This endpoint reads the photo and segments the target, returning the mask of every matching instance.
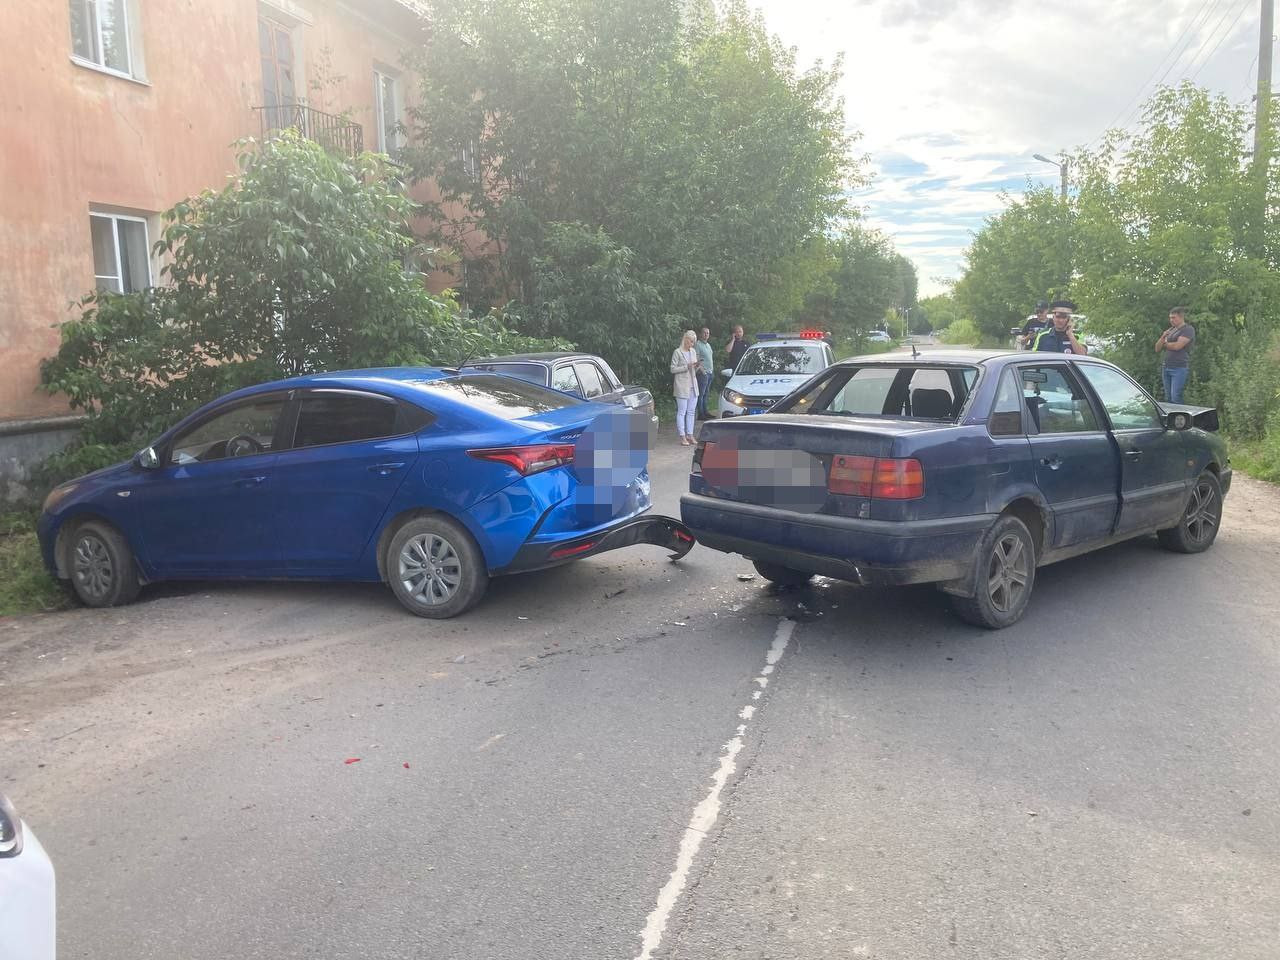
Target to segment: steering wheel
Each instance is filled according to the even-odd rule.
[[[247,434],[240,434],[229,439],[226,443],[226,454],[228,458],[263,452],[264,446],[252,436]]]

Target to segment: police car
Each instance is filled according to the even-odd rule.
[[[835,360],[829,336],[819,331],[804,331],[795,333],[765,333],[756,335],[756,341],[743,355],[736,370],[724,369],[721,374],[729,380],[720,394],[720,417],[728,417],[767,412],[773,404],[789,394],[796,388],[831,365]]]

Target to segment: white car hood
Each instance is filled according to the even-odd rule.
[[[736,375],[728,381],[727,388],[747,397],[758,398],[781,398],[811,378],[814,374],[757,374],[755,375]]]

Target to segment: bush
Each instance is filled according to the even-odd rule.
[[[67,605],[68,597],[44,569],[34,528],[36,512],[32,509],[11,511],[0,515],[0,616],[58,609]]]
[[[945,343],[955,345],[977,346],[981,341],[983,336],[972,319],[965,316],[953,322],[940,333],[939,338]]]
[[[80,301],[80,315],[62,326],[60,351],[42,364],[43,385],[90,415],[76,444],[47,461],[39,476],[49,482],[114,462],[138,449],[192,409],[238,387],[311,372],[364,366],[448,364],[499,350],[543,349],[554,344],[513,334],[497,314],[475,317],[463,313],[451,297],[430,295],[421,275],[403,266],[415,246],[408,225],[416,210],[387,158],[369,153],[353,159],[334,156],[312,141],[288,134],[240,153],[241,174],[229,187],[178,203],[164,215],[166,226],[155,252],[166,260],[167,285],[127,295],[96,291]]]

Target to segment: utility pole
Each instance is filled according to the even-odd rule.
[[[1068,196],[1069,158],[1064,154],[1060,163],[1061,183],[1060,195],[1062,201],[1066,202]],[[1271,2],[1271,0],[1264,0],[1264,2]]]
[[[1253,159],[1257,207],[1254,231],[1255,243],[1255,255],[1261,256],[1263,251],[1267,210],[1267,188],[1270,159],[1270,116],[1272,108],[1272,58],[1274,23],[1274,0],[1261,0],[1261,6],[1256,106]]]

